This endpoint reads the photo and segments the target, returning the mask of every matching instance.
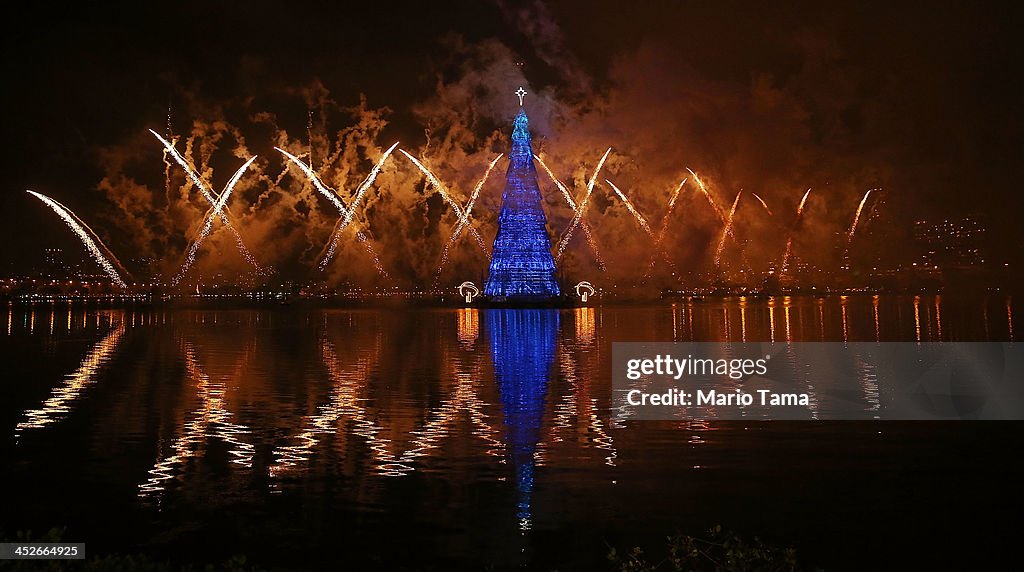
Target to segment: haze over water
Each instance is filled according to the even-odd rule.
[[[544,569],[602,566],[609,546],[657,545],[675,529],[697,534],[716,524],[792,546],[829,569],[864,566],[886,547],[965,542],[985,547],[1008,540],[1023,503],[1014,459],[1021,443],[1021,423],[771,422],[617,422],[611,413],[611,343],[620,341],[1013,341],[1013,300],[990,298],[853,296],[685,299],[653,306],[607,306],[561,310],[394,309],[215,309],[109,308],[58,303],[10,306],[0,316],[0,353],[6,372],[0,409],[2,530],[67,526],[66,541],[84,540],[94,550],[135,551],[216,561],[240,552],[265,567],[290,565],[300,550],[308,567],[348,561],[389,566],[427,560],[462,565]],[[906,563],[949,562],[950,555],[904,552]],[[986,513],[984,528],[971,520]]]

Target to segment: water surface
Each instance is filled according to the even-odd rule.
[[[0,526],[6,532],[66,525],[68,541],[86,541],[92,551],[144,552],[161,557],[213,562],[241,552],[265,567],[310,568],[340,561],[395,566],[592,569],[604,567],[608,546],[656,545],[674,529],[697,534],[715,524],[797,548],[811,561],[833,569],[853,569],[876,564],[882,551],[898,550],[902,563],[977,564],[1010,539],[1024,504],[1016,460],[1024,437],[1020,423],[768,422],[616,422],[609,410],[612,341],[1012,341],[1015,307],[1007,298],[880,297],[688,299],[659,305],[582,308],[571,310],[382,309],[342,310],[304,308],[209,310],[57,304],[11,305],[0,319],[0,356],[5,368],[0,416],[3,452]],[[950,543],[973,546],[972,552],[948,554]]]

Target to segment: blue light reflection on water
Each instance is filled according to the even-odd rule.
[[[503,309],[486,311],[484,318],[489,335],[496,379],[500,392],[508,445],[516,475],[516,480],[519,496],[517,515],[521,529],[529,529],[532,521],[531,498],[534,486],[535,454],[540,439],[548,382],[555,356],[559,322],[558,310],[519,310]]]
[[[130,538],[195,551],[185,530],[211,537],[228,533],[252,540],[237,551],[272,560],[274,543],[338,542],[365,551],[400,532],[426,552],[481,564],[552,535],[598,538],[602,532],[641,529],[659,534],[678,524],[731,524],[788,538],[855,538],[875,524],[878,537],[912,525],[906,490],[923,499],[961,483],[985,483],[961,490],[948,514],[932,520],[954,530],[958,510],[1009,510],[998,485],[1014,474],[998,467],[999,452],[1018,442],[1019,429],[978,425],[762,424],[705,422],[615,423],[609,410],[610,344],[615,341],[894,340],[995,340],[1010,338],[1015,308],[1005,299],[961,303],[952,297],[936,298],[882,297],[876,301],[868,297],[680,300],[674,305],[563,310],[178,310],[37,305],[9,308],[0,318],[0,359],[7,368],[0,408],[9,453],[0,478],[15,485],[0,491],[0,529],[38,518],[38,527],[68,524],[99,539]],[[242,533],[219,516],[240,510],[267,527],[257,534]],[[866,371],[863,392],[869,406],[882,389]],[[823,497],[830,501],[835,518],[819,511]],[[355,521],[368,532],[346,537]],[[786,494],[763,494],[781,482]],[[154,484],[152,495],[139,495],[146,482]],[[590,548],[599,561],[605,553],[603,545]],[[520,544],[510,551],[485,544]],[[315,529],[322,535],[290,534]]]

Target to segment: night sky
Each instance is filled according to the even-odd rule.
[[[488,159],[504,149],[515,107],[516,73],[525,75],[535,146],[549,153],[566,179],[579,180],[610,145],[620,157],[605,174],[631,191],[639,208],[658,221],[668,192],[686,165],[715,180],[726,204],[739,188],[758,193],[779,210],[791,209],[805,187],[820,189],[822,219],[839,226],[863,191],[878,185],[886,189],[886,207],[901,218],[978,211],[1015,248],[1020,246],[1022,124],[1019,106],[1024,99],[1016,41],[1020,11],[973,2],[893,6],[891,2],[818,3],[612,2],[589,0],[551,2],[351,3],[189,2],[59,7],[31,2],[4,23],[3,166],[0,182],[4,220],[0,257],[5,273],[35,264],[44,245],[76,249],[76,240],[52,213],[25,193],[26,188],[49,194],[77,212],[125,259],[144,254],[180,260],[189,221],[186,212],[161,204],[154,210],[182,219],[159,227],[136,201],[124,201],[125,177],[162,196],[165,169],[159,145],[145,130],[165,131],[169,105],[174,133],[187,133],[194,121],[231,123],[245,134],[247,149],[261,156],[262,187],[239,190],[238,227],[258,257],[279,235],[299,259],[314,256],[334,217],[290,223],[287,217],[247,211],[245,201],[264,201],[264,209],[304,213],[324,206],[278,197],[302,186],[294,176],[279,190],[271,184],[285,167],[271,146],[304,141],[309,111],[329,140],[356,120],[345,113],[364,97],[368,108],[386,108],[386,123],[369,130],[379,149],[398,139],[409,152],[431,156],[462,199]],[[439,222],[438,205],[426,199],[423,222],[396,222],[405,235],[381,241],[384,250],[417,249]],[[402,193],[423,193],[405,162],[382,181]],[[239,162],[228,152],[212,159],[214,186],[219,188]],[[380,151],[350,159],[359,180]],[[501,187],[495,178],[491,196],[478,208],[496,212]],[[396,259],[391,267],[412,280],[424,272]],[[613,221],[621,216],[607,200],[595,206]],[[373,205],[379,214],[404,205],[380,199]],[[172,237],[139,237],[145,226]],[[312,104],[313,93],[329,94],[327,105]],[[568,219],[556,212],[548,216],[558,229]],[[256,113],[273,113],[273,126],[254,118]],[[137,219],[131,225],[116,222],[128,210]],[[319,234],[310,237],[295,226],[314,225]],[[341,187],[350,175],[340,166],[335,178]]]

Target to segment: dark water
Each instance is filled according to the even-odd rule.
[[[11,306],[0,317],[0,358],[4,363],[0,435],[0,526],[5,534],[67,525],[66,541],[86,541],[91,552],[139,552],[170,559],[216,562],[239,553],[265,567],[321,568],[341,562],[392,568],[605,569],[608,546],[658,545],[674,530],[698,534],[714,524],[798,549],[806,561],[832,570],[936,565],[943,568],[993,563],[1017,536],[1024,505],[1019,457],[1024,435],[1022,423],[770,422],[616,422],[609,413],[612,341],[865,341],[1011,341],[1017,309],[1007,298],[865,297],[685,300],[660,306],[543,310],[164,310],[53,305]]]

